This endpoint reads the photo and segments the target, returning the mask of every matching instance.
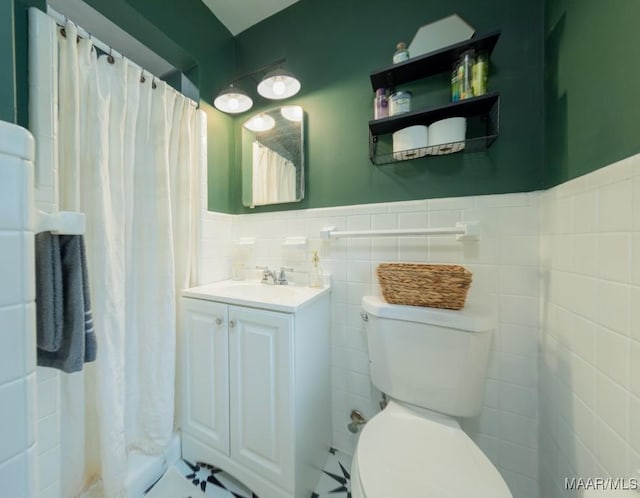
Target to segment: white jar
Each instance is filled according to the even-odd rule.
[[[412,93],[409,91],[397,91],[390,96],[389,101],[389,116],[410,112],[411,110],[411,103]]]

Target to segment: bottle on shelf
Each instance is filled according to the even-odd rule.
[[[472,70],[472,78],[473,96],[480,96],[486,94],[487,90],[488,70],[488,55],[486,51],[482,51],[477,54]]]
[[[388,99],[386,93],[386,89],[380,88],[376,90],[376,93],[374,99],[374,119],[379,119],[387,117],[389,116]]]
[[[452,66],[451,79],[451,102],[455,102],[460,100],[460,88],[458,70],[459,63],[455,62]]]
[[[411,106],[412,92],[410,91],[401,90],[394,93],[389,97],[389,116],[392,116],[404,113],[411,112]]]
[[[473,97],[472,70],[475,59],[475,50],[466,50],[461,56],[458,68],[459,91],[460,99],[461,100]]]
[[[393,60],[392,58],[394,64],[405,61],[409,59],[409,52],[407,46],[405,42],[399,42],[396,47],[396,50],[393,55]]]

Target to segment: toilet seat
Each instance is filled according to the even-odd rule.
[[[418,412],[391,400],[386,408],[367,423],[359,439],[354,460],[355,468],[352,472],[359,481],[356,485],[366,498],[412,497],[439,498],[513,498],[508,488],[498,471],[484,454],[462,430],[453,418],[427,411]]]

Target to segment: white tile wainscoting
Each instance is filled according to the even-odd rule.
[[[37,486],[36,401],[36,368],[35,295],[34,240],[31,222],[33,171],[33,139],[24,129],[12,124],[0,121],[0,275],[2,279],[0,290],[0,435],[0,489],[2,495],[18,498],[31,498],[38,493]]]
[[[547,498],[574,496],[564,490],[564,478],[594,476],[628,478],[640,467],[640,154],[543,192],[540,198],[541,228],[541,287],[540,447],[541,495]]]
[[[469,300],[485,302],[497,311],[500,323],[493,342],[483,410],[477,418],[465,422],[464,427],[499,468],[517,498],[537,498],[538,434],[538,358],[538,193],[513,194],[412,201],[242,215],[204,213],[200,243],[201,258],[200,283],[230,278],[234,240],[244,237],[256,237],[256,243],[248,265],[291,266],[300,271],[293,274],[294,281],[305,282],[312,250],[319,249],[323,270],[332,274],[332,368],[333,446],[352,455],[357,438],[347,430],[351,408],[359,409],[368,419],[378,411],[379,394],[370,385],[366,341],[360,315],[362,295],[379,294],[375,269],[379,262],[399,261],[465,264],[474,274]],[[454,236],[424,237],[381,237],[320,241],[320,228],[331,224],[339,230],[357,230],[454,226],[457,221],[478,221],[481,225],[480,241],[459,243]],[[282,248],[285,236],[308,236],[307,256],[301,260]]]

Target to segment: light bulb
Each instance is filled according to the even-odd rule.
[[[251,108],[253,103],[251,98],[246,93],[239,89],[234,88],[233,86],[230,86],[220,93],[214,100],[214,106],[223,112],[234,114],[241,113]]]
[[[285,83],[283,81],[279,80],[273,84],[273,90],[274,94],[279,96],[284,94],[286,89]]]
[[[254,132],[262,132],[267,131],[271,129],[275,126],[275,122],[274,118],[266,114],[260,114],[254,116],[244,123],[244,127]]]
[[[302,107],[294,105],[288,106],[283,106],[280,111],[282,116],[288,120],[297,122],[302,121],[303,117],[303,112]]]
[[[258,85],[257,89],[259,94],[268,99],[282,99],[290,97],[296,94],[300,89],[300,82],[290,73],[281,69],[278,69],[266,75]]]

